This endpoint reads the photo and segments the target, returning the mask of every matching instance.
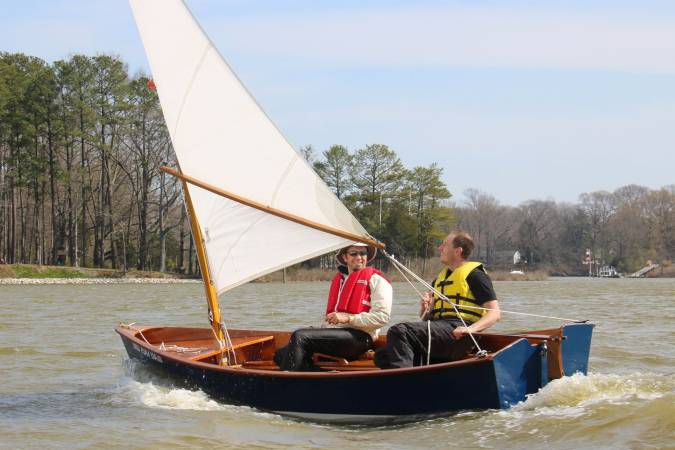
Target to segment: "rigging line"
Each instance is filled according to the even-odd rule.
[[[426,365],[430,365],[431,339],[430,320],[427,320],[427,330],[428,334],[427,345],[427,352]],[[424,296],[408,278],[402,270],[394,263],[394,266],[404,278],[423,300]],[[426,314],[429,308],[426,308],[424,313],[420,317],[421,320]]]
[[[454,310],[456,315],[460,320],[465,328],[467,333],[474,344],[477,350],[476,356],[480,358],[486,356],[487,352],[482,349],[479,345],[473,334],[469,329],[464,319],[461,315],[455,303],[451,301],[444,295],[432,287],[433,290],[441,297],[447,301],[451,304]],[[392,255],[389,255],[383,248],[382,253],[396,264],[398,264],[425,285],[430,287],[430,285],[416,275],[401,263],[396,260]],[[430,349],[427,350],[430,352]],[[429,327],[430,329],[430,322]]]
[[[221,331],[224,331],[223,336],[223,342],[219,339],[215,331],[216,330],[212,330],[215,337],[219,345],[219,347],[221,358],[220,364],[222,364],[222,358],[224,353],[227,353],[226,362],[229,366],[230,357],[230,353],[232,346],[233,346],[226,329],[221,321],[220,325],[221,327]]]
[[[128,327],[133,329],[136,330],[147,344],[153,346],[157,346],[153,344],[152,344],[147,340],[143,334],[141,329],[132,326],[136,324],[136,322],[134,322],[127,325]]]
[[[428,338],[427,353],[427,358],[426,365],[430,365],[431,342],[431,325],[430,327],[431,320],[429,319],[428,318],[427,323]]]
[[[214,337],[218,343],[220,354],[221,359],[220,364],[222,364],[222,355],[225,348],[226,348],[225,345],[218,336],[215,329],[211,326],[211,330],[214,336]],[[222,321],[221,323],[221,330],[222,328]],[[225,340],[225,335],[224,338]]]
[[[585,322],[585,320],[573,319],[565,318],[561,317],[527,313],[509,310],[499,309],[500,312],[534,317],[558,320],[570,322],[579,323]],[[395,265],[399,264],[405,270],[418,282],[441,296],[446,300],[450,301],[432,286],[409,269],[397,260],[391,258],[383,249],[383,253],[394,262]],[[496,309],[476,306],[471,306],[465,305],[464,307],[489,311],[496,311]]]
[[[224,332],[227,342],[227,344],[228,362],[229,360],[230,351],[232,354],[232,358],[234,361],[234,365],[238,365],[237,361],[236,352],[234,348],[234,345],[232,341],[226,326],[224,322],[221,321],[221,328]]]
[[[420,298],[424,298],[424,296],[408,278],[402,270],[395,264],[394,265],[394,266],[404,278],[411,286],[416,292],[419,296]]]

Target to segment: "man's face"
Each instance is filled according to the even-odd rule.
[[[344,258],[346,262],[349,272],[352,272],[360,270],[366,267],[367,259],[367,248],[360,246],[351,246],[344,254]]]
[[[449,234],[439,246],[438,249],[441,262],[445,265],[450,266],[457,263],[457,262],[461,261],[461,255],[462,251],[461,248],[454,248],[452,242],[454,238],[454,234]]]

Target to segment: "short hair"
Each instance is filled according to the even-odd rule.
[[[456,230],[451,233],[453,236],[452,244],[454,248],[462,248],[462,256],[465,260],[469,258],[474,248],[474,242],[471,236],[467,233],[461,230]]]

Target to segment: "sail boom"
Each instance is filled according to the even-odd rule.
[[[161,166],[161,170],[186,182],[236,202],[264,212],[290,221],[302,225],[340,237],[369,245],[380,249],[384,249],[385,245],[379,241],[351,233],[309,220],[303,218],[293,214],[270,207],[221,189],[165,166]]]

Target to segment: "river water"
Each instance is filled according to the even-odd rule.
[[[569,278],[535,282],[497,282],[495,286],[503,309],[555,316],[589,319],[596,324],[588,376],[575,375],[550,383],[546,388],[509,410],[469,411],[448,417],[395,426],[332,426],[294,420],[248,408],[218,403],[202,393],[173,387],[168,380],[146,372],[143,367],[130,362],[113,328],[118,322],[202,326],[206,324],[203,290],[200,284],[116,285],[0,286],[0,448],[143,448],[174,447],[402,449],[425,448],[675,448],[675,279],[597,279]],[[289,330],[316,323],[325,305],[326,283],[250,284],[224,296],[221,305],[229,327]],[[412,288],[396,283],[393,322],[413,319],[417,308]],[[493,330],[512,331],[557,326],[557,321],[506,314]],[[419,396],[434,395],[419,385]]]

